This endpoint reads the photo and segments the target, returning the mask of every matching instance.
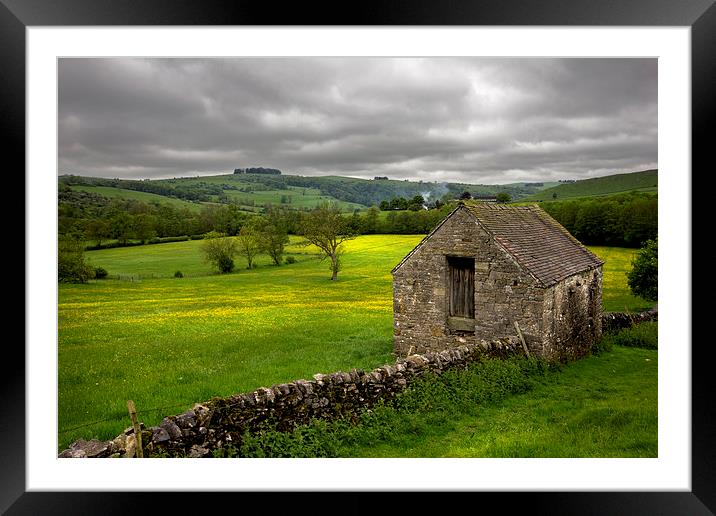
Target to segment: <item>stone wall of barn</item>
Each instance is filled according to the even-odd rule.
[[[394,351],[398,356],[444,350],[467,343],[474,344],[481,340],[518,335],[514,324],[516,321],[532,353],[538,355],[542,354],[543,291],[532,277],[521,268],[507,252],[503,250],[466,210],[458,209],[396,270],[393,277],[394,315]],[[449,328],[447,322],[448,314],[447,256],[473,257],[475,261],[475,332]]]
[[[548,360],[565,362],[583,357],[589,353],[594,342],[601,338],[602,330],[602,267],[584,272],[569,277],[546,290],[544,297],[543,316],[544,339],[542,356]]]

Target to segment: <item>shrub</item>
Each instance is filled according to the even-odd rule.
[[[177,278],[183,278],[183,275],[181,271],[177,271],[174,273],[174,277]]]
[[[218,257],[216,264],[221,273],[229,273],[233,271],[235,265],[233,260],[230,256],[225,255]]]
[[[630,347],[634,347],[650,349],[658,349],[658,323],[655,321],[647,321],[635,325],[629,328],[623,330],[614,335],[614,343],[621,346]]]
[[[196,234],[194,235],[189,236],[190,240],[199,240],[204,239],[204,234]]]
[[[645,245],[639,252],[632,263],[632,269],[627,274],[627,282],[629,287],[633,294],[648,301],[657,301],[658,273],[658,244],[657,239],[647,241]]]
[[[163,243],[170,242],[177,242],[190,240],[188,236],[184,235],[185,236],[165,237],[164,237],[159,240]]]
[[[293,256],[287,256],[285,259],[285,263],[287,264],[291,264],[296,263],[296,258]]]
[[[611,352],[613,347],[613,340],[614,334],[610,333],[604,333],[601,338],[593,343],[591,350],[591,355],[598,356],[604,353]]]
[[[108,275],[108,271],[102,267],[95,267],[94,272],[94,277],[97,279],[103,279],[107,277]]]
[[[58,241],[58,281],[68,283],[85,283],[90,279],[94,277],[94,268],[88,264],[85,260],[83,243],[80,240],[71,238],[65,238]]]
[[[629,347],[634,347],[658,350],[658,323],[655,321],[646,321],[617,331],[609,332],[605,333],[600,340],[593,345],[592,350],[592,354],[597,356],[605,352],[610,352],[614,345]]]
[[[233,237],[226,237],[223,233],[211,232],[207,233],[201,246],[201,250],[205,260],[213,265],[222,273],[232,272],[234,268],[234,264],[233,257],[238,253],[237,240]]]

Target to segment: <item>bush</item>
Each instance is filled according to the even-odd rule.
[[[647,321],[633,326],[629,328],[625,329],[614,335],[614,344],[627,347],[635,347],[649,349],[658,349],[658,323],[655,321]]]
[[[189,236],[190,240],[199,240],[204,239],[204,234],[196,234],[194,235]]]
[[[183,278],[183,275],[181,271],[177,271],[174,273],[174,277],[177,278]]]
[[[296,258],[293,256],[287,256],[285,259],[285,263],[287,264],[291,264],[296,263]]]
[[[107,278],[108,274],[107,270],[101,267],[95,267],[94,272],[94,277],[97,279],[102,279]]]
[[[639,252],[632,263],[632,270],[627,273],[627,282],[629,287],[633,294],[648,301],[656,301],[658,292],[658,244],[657,239],[647,241],[645,245]]]
[[[201,249],[205,260],[213,265],[222,273],[232,272],[234,268],[234,263],[233,258],[238,252],[237,240],[233,237],[228,237],[221,233],[215,232],[210,232],[205,235],[204,241],[201,245]]]
[[[613,346],[613,338],[614,334],[608,333],[602,334],[602,338],[594,342],[591,349],[591,355],[598,356],[604,353],[612,352]]]
[[[226,255],[218,257],[216,265],[220,271],[220,272],[224,273],[228,273],[232,272],[235,266],[233,259],[229,256]]]
[[[85,283],[90,279],[94,277],[94,268],[88,264],[85,260],[83,243],[77,239],[68,238],[62,239],[58,242],[58,281],[68,283]]]
[[[603,353],[611,351],[614,345],[658,350],[658,323],[655,321],[645,321],[624,329],[612,332],[605,333],[600,340],[593,345],[592,350],[592,354],[597,356]]]
[[[175,242],[185,241],[189,240],[189,236],[184,235],[184,236],[166,237],[160,238],[160,243]]]

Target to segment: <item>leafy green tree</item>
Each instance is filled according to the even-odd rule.
[[[100,219],[92,219],[85,225],[85,238],[89,240],[95,240],[98,246],[100,246],[103,240],[110,238],[110,227],[106,220]]]
[[[355,234],[350,228],[346,218],[341,215],[340,209],[336,203],[323,203],[305,215],[301,229],[303,236],[306,240],[304,245],[313,244],[321,250],[322,259],[329,258],[331,262],[330,269],[332,273],[331,280],[336,280],[337,274],[341,268],[341,262],[340,258],[344,251],[343,242],[355,238]]]
[[[238,252],[247,259],[247,269],[250,269],[254,267],[254,259],[261,251],[261,242],[260,231],[257,224],[260,220],[259,217],[254,217],[256,218],[247,222],[241,229],[237,238]]]
[[[366,211],[365,218],[363,221],[363,232],[366,234],[372,234],[377,233],[378,228],[379,214],[380,211],[377,206],[373,205]]]
[[[275,265],[280,265],[282,261],[285,250],[285,246],[289,241],[286,218],[281,210],[275,207],[268,207],[265,217],[254,217],[253,225],[257,233],[260,250],[269,255]]]
[[[651,301],[657,301],[658,297],[658,239],[648,240],[645,245],[638,253],[632,263],[632,268],[627,274],[627,282],[629,287],[633,294],[646,300]]]
[[[206,262],[210,263],[218,269],[220,273],[228,273],[233,271],[234,267],[233,257],[238,253],[238,243],[235,237],[231,237],[219,232],[211,231],[206,234],[201,245],[201,251]]]
[[[116,211],[109,221],[111,236],[123,244],[126,244],[128,240],[131,236],[133,231],[132,216],[125,211]]]
[[[94,277],[94,268],[86,262],[84,251],[84,245],[81,239],[72,236],[60,238],[58,242],[58,281],[66,283],[85,283],[90,279]]]
[[[496,201],[500,203],[507,203],[511,201],[511,197],[508,193],[504,192],[500,192],[496,194]]]
[[[141,213],[134,216],[132,222],[133,235],[142,242],[142,244],[156,235],[155,227],[156,225],[155,217],[147,213]]]
[[[415,195],[408,203],[408,209],[414,211],[418,211],[423,209],[423,205],[425,204],[425,201],[422,195]]]

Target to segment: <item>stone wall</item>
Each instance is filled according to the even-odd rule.
[[[617,331],[621,329],[627,328],[635,324],[647,321],[654,321],[658,320],[658,309],[655,308],[650,310],[635,313],[615,312],[605,312],[602,317],[602,330],[604,333]]]
[[[517,322],[530,349],[536,354],[541,353],[542,341],[543,289],[539,288],[534,279],[519,266],[509,254],[496,244],[492,238],[466,210],[459,210],[449,218],[426,240],[413,253],[393,274],[394,326],[394,353],[399,356],[447,349],[464,344],[473,344],[499,336],[517,336],[513,323]],[[475,259],[475,332],[452,330],[447,327],[447,256],[467,256]]]
[[[361,412],[382,400],[388,401],[408,386],[412,380],[431,372],[438,374],[450,369],[467,365],[483,358],[502,358],[523,353],[520,343],[513,339],[497,339],[476,344],[467,344],[437,353],[430,352],[397,359],[394,364],[385,365],[371,371],[354,370],[329,374],[315,374],[313,380],[301,380],[222,398],[214,398],[178,415],[165,417],[158,426],[147,428],[141,425],[144,456],[211,457],[213,450],[231,445],[238,446],[245,431],[254,432],[266,423],[279,430],[287,431],[314,418],[344,418],[355,420]],[[59,454],[59,458],[110,457],[131,457],[135,455],[136,440],[131,427],[111,441],[79,440]]]

